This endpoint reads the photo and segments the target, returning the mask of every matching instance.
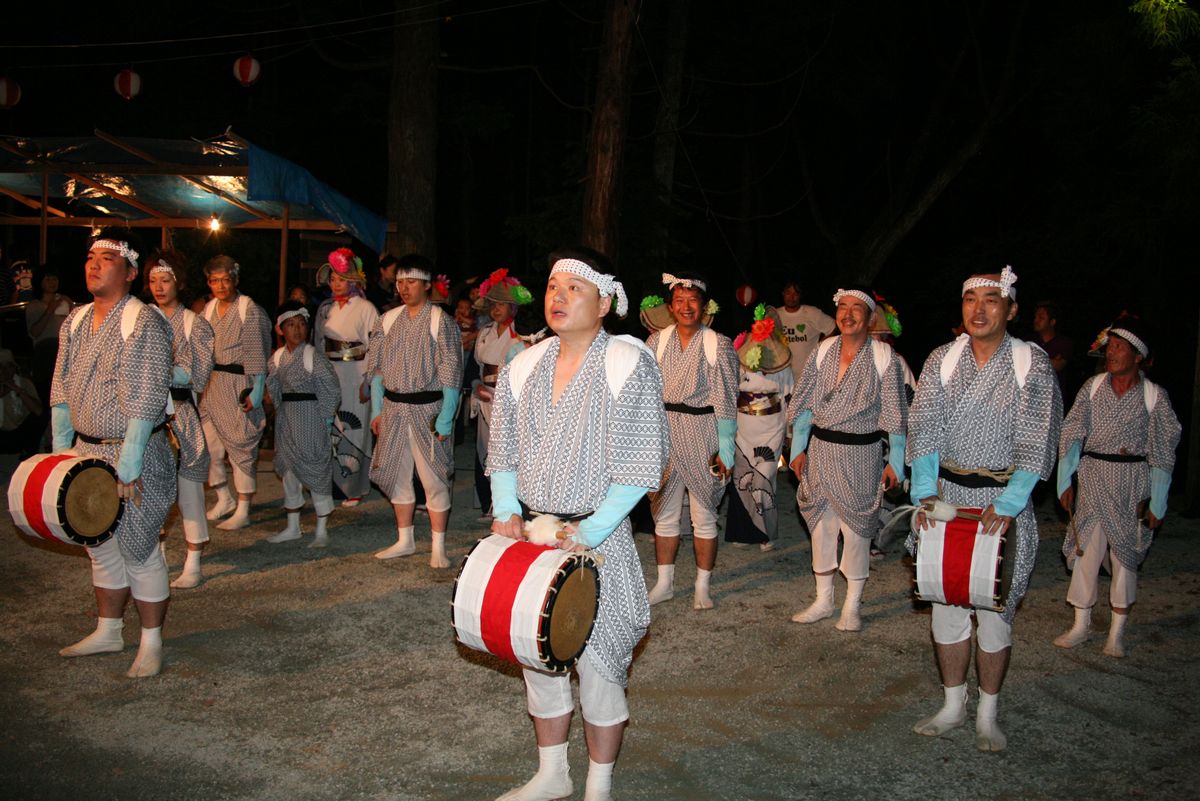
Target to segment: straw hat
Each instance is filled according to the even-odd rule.
[[[782,333],[782,325],[774,308],[768,310],[763,304],[759,304],[754,311],[755,321],[749,331],[741,333],[734,341],[733,345],[743,368],[749,371],[761,372],[765,374],[775,373],[790,365],[791,359],[791,351]]]
[[[448,304],[450,295],[450,281],[447,275],[443,274],[438,274],[431,283],[429,295],[429,301],[436,304],[443,305]]]
[[[533,300],[533,296],[525,286],[516,277],[509,275],[506,267],[494,271],[479,285],[480,295],[473,305],[476,310],[482,310],[490,303],[508,303],[516,306],[528,304]]]
[[[328,284],[332,273],[336,273],[345,280],[358,283],[360,287],[366,285],[366,276],[362,266],[362,260],[358,257],[348,248],[343,247],[330,252],[327,262],[318,269],[316,277],[318,285]]]
[[[675,321],[665,300],[660,295],[648,295],[641,301],[639,316],[641,322],[651,333],[660,331],[674,324]],[[709,300],[705,307],[701,320],[704,325],[710,325],[715,315],[719,310],[719,306],[714,300]]]
[[[876,295],[877,305],[876,309],[873,313],[869,323],[869,333],[888,335],[894,337],[899,337],[903,330],[896,309],[881,296]]]

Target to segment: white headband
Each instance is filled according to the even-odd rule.
[[[1013,286],[1019,278],[1008,264],[1001,272],[999,281],[981,276],[973,276],[964,281],[962,288],[963,296],[969,290],[980,287],[992,287],[999,288],[1001,296],[1016,301],[1016,291]]]
[[[1118,336],[1127,341],[1145,358],[1149,356],[1149,348],[1143,340],[1125,328],[1113,327],[1108,330],[1108,334]]]
[[[677,286],[681,286],[685,288],[698,288],[707,294],[707,287],[706,283],[698,279],[678,278],[669,273],[662,273],[662,281],[664,285],[671,289]]]
[[[280,314],[277,319],[276,323],[279,327],[287,320],[297,316],[302,316],[306,322],[310,319],[310,314],[307,308],[301,308],[299,309],[290,310]]]
[[[867,305],[871,312],[876,311],[876,302],[868,293],[855,289],[845,289],[839,288],[833,296],[833,301],[835,305],[844,297],[852,297],[860,300]]]
[[[551,275],[558,272],[565,272],[573,274],[595,285],[602,297],[611,297],[615,295],[617,299],[616,309],[619,316],[624,318],[628,310],[628,301],[622,284],[611,275],[600,273],[584,262],[574,259],[566,258],[557,260],[552,267]]]
[[[402,268],[397,270],[396,279],[398,281],[405,278],[414,278],[425,281],[431,281],[432,277],[431,273],[417,267]]]
[[[173,268],[166,261],[158,260],[150,269],[150,274],[153,274],[157,272],[163,272],[170,273],[173,279],[176,277]]]
[[[132,266],[136,268],[138,265],[139,254],[129,246],[129,242],[104,239],[98,239],[91,244],[89,251],[100,249],[112,250],[117,252],[129,261]]]

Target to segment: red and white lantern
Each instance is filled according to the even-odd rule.
[[[20,101],[21,95],[21,89],[18,83],[14,80],[7,77],[0,77],[0,109],[5,110],[11,109]]]
[[[745,307],[749,307],[757,301],[758,295],[757,291],[750,284],[743,284],[736,289],[735,296],[738,302]]]
[[[141,78],[139,74],[132,69],[126,69],[119,72],[114,79],[114,88],[117,93],[126,100],[131,100],[139,94],[141,90]]]
[[[243,87],[248,87],[255,83],[259,76],[261,67],[260,62],[251,55],[247,54],[237,59],[233,64],[233,73],[235,78],[240,82]]]

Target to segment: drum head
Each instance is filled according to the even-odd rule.
[[[551,667],[571,665],[583,650],[592,629],[598,605],[598,575],[591,563],[576,563],[576,569],[566,573],[562,578],[547,613],[550,617],[549,634],[549,658]]]
[[[64,527],[71,539],[86,545],[97,544],[113,532],[120,517],[121,505],[117,492],[115,475],[105,465],[87,465],[77,473],[67,487],[63,501]]]

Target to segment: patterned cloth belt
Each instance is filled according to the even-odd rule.
[[[737,399],[737,409],[738,413],[754,416],[765,416],[779,413],[783,409],[778,393],[770,392],[766,393],[748,392],[739,392]]]
[[[343,341],[326,337],[325,344],[325,354],[328,359],[335,361],[361,361],[366,357],[367,346],[359,341]]]
[[[191,388],[188,386],[171,386],[169,390],[171,398],[176,401],[185,401],[194,404],[194,401]]]
[[[877,431],[865,433],[853,433],[827,429],[814,425],[811,429],[811,436],[832,443],[850,445],[873,445],[879,443],[884,435],[883,431]]]
[[[212,370],[216,371],[225,372],[233,374],[244,375],[245,373],[245,369],[243,365],[234,363],[228,364],[215,363]]]
[[[1082,452],[1082,456],[1115,463],[1130,463],[1145,462],[1148,458],[1143,454],[1127,454],[1121,453],[1115,454],[1103,453],[1086,450]]]
[[[518,499],[521,507],[523,520],[530,521],[537,517],[546,514],[551,514],[565,522],[577,522],[591,515],[591,511],[572,514],[564,514],[534,510]]]
[[[124,437],[113,437],[105,438],[95,437],[78,432],[75,433],[78,439],[88,444],[99,445],[106,445],[119,444],[123,442]],[[152,434],[162,431],[167,427],[167,423],[164,421],[152,429]]]
[[[939,465],[939,477],[963,487],[972,489],[1005,487],[1008,482],[1007,478],[1003,479],[990,475],[982,475],[975,473],[959,473]]]
[[[387,400],[394,402],[415,405],[423,405],[435,402],[441,400],[444,394],[439,390],[434,390],[418,392],[404,393],[396,392],[385,388],[384,393]]]
[[[497,383],[498,376],[501,366],[490,364],[482,364],[481,379],[483,383],[493,386]]]
[[[699,407],[695,407],[680,403],[664,403],[664,408],[666,411],[693,415],[700,416],[714,413],[714,407],[710,405]]]
[[[281,397],[282,402],[313,401],[317,401],[317,396],[315,393],[307,392],[283,392]]]

